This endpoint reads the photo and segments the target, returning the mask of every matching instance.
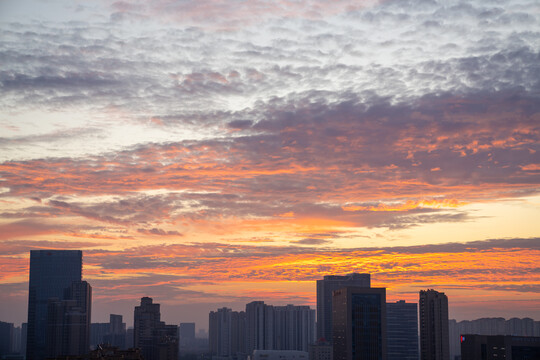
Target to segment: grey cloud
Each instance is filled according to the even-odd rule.
[[[306,238],[299,240],[295,241],[291,241],[289,242],[293,244],[306,245],[322,245],[331,243],[331,241],[325,239],[317,238]]]

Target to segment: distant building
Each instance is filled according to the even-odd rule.
[[[12,346],[14,330],[14,324],[0,321],[0,357],[10,354],[13,352]]]
[[[210,352],[213,358],[236,358],[239,353],[245,353],[245,339],[246,335],[245,324],[245,313],[233,311],[228,308],[222,308],[215,311],[210,312],[209,317],[209,340]]]
[[[509,336],[495,335],[480,335],[466,334],[461,336],[461,360],[498,360],[502,359],[509,360],[531,360],[540,359],[540,337]]]
[[[192,345],[194,343],[195,339],[195,323],[180,323],[179,328],[179,335],[180,347],[188,347]]]
[[[145,360],[177,360],[178,356],[178,327],[175,325],[168,325],[160,321],[160,305],[153,302],[151,298],[147,297],[142,297],[140,306],[136,306],[134,312],[134,346],[141,349],[141,353]]]
[[[421,290],[419,302],[420,316],[420,344],[421,360],[449,360],[449,337],[448,300],[447,296],[443,293],[432,290]]]
[[[417,307],[417,303],[409,303],[402,300],[393,303],[386,303],[387,324],[388,360],[418,360],[419,355],[418,346],[418,330]]]
[[[92,323],[90,327],[91,328],[90,333],[90,346],[92,350],[97,348],[98,345],[101,345],[106,343],[105,338],[105,336],[109,333],[110,323]]]
[[[294,350],[307,352],[309,344],[315,343],[315,311],[308,306],[303,306],[287,305],[285,306],[274,306],[274,349],[279,350]]]
[[[103,343],[119,349],[126,349],[126,325],[123,321],[122,315],[110,314],[110,319],[108,328],[107,332],[103,337]]]
[[[333,360],[387,360],[387,339],[386,316],[386,288],[349,287],[344,288],[334,291],[333,300]]]
[[[300,351],[284,350],[255,350],[251,356],[250,355],[250,360],[308,360],[309,356],[307,352]]]
[[[126,340],[125,345],[126,349],[129,349],[134,348],[134,329],[133,327],[129,327],[126,331]]]
[[[332,330],[333,326],[332,317],[332,298],[333,292],[346,286],[363,287],[369,288],[371,286],[370,281],[370,274],[351,273],[344,276],[334,275],[323,276],[325,277],[321,280],[317,280],[316,284],[317,288],[317,329],[316,336],[318,340],[332,341]]]
[[[43,360],[46,355],[47,323],[47,318],[48,300],[51,298],[56,298],[60,300],[66,300],[66,290],[70,287],[72,283],[82,280],[82,251],[78,250],[30,250],[30,270],[28,308],[27,343],[26,354],[26,359],[39,360]]]
[[[254,301],[246,305],[246,353],[251,354],[255,350],[274,350],[273,336],[274,332],[274,310],[272,306],[268,306],[262,301]]]
[[[472,320],[466,320],[458,322],[455,320],[449,320],[450,348],[450,358],[453,359],[461,354],[461,349],[460,334],[492,335],[534,336],[540,337],[540,321],[535,321],[529,318],[520,319],[514,318],[507,320],[498,316],[498,318],[483,318]]]
[[[246,322],[246,336],[245,353],[250,354],[255,350],[281,350],[308,351],[308,345],[315,341],[315,311],[308,306],[297,306],[293,305],[279,306],[266,305],[261,301],[255,301],[246,305],[246,310],[245,314]]]

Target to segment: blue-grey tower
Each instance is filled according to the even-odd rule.
[[[82,251],[78,250],[32,250],[30,253],[30,268],[27,335],[27,348],[26,359],[31,360],[41,360],[45,358],[46,354],[48,300],[52,298],[63,299],[70,297],[70,288],[73,282],[80,282],[82,279]]]
[[[418,337],[418,322],[417,317],[418,315],[416,303],[409,303],[402,300],[393,303],[386,303],[387,317],[387,326],[388,360],[419,360]]]

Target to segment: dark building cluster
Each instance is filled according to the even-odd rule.
[[[402,301],[386,303],[386,288],[372,288],[370,274],[329,275],[317,281],[317,310],[298,305],[275,306],[256,301],[246,304],[245,311],[235,311],[225,307],[209,312],[209,339],[195,335],[195,323],[167,324],[161,320],[160,304],[154,303],[151,297],[143,297],[134,309],[134,326],[126,328],[122,315],[112,314],[108,323],[91,323],[92,286],[82,279],[82,252],[77,250],[37,250],[30,253],[30,268],[28,322],[19,327],[0,321],[0,360],[90,359],[161,360],[501,360],[540,360],[540,322],[529,319],[513,319],[491,318],[458,322],[448,319],[448,299],[445,294],[431,289],[419,291],[419,304]]]

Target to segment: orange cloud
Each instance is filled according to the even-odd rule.
[[[350,205],[342,206],[343,211],[391,211],[389,212],[398,211],[405,211],[412,210],[418,208],[431,208],[435,209],[444,208],[456,208],[464,205],[467,203],[459,201],[455,199],[444,199],[440,200],[436,199],[430,200],[420,200],[416,201],[412,200],[409,200],[404,203],[390,204],[380,203],[375,206],[364,206]]]

